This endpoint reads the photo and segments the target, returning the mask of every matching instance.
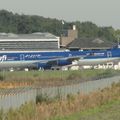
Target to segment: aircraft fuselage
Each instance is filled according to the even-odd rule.
[[[103,50],[95,50],[77,51],[65,51],[61,50],[55,51],[0,51],[0,69],[7,68],[18,68],[16,67],[23,68],[29,67],[44,68],[51,68],[51,67],[56,65],[58,66],[62,66],[72,64],[72,59],[71,61],[66,58],[80,56],[80,58],[78,62],[78,64],[83,65],[88,65],[98,64],[111,61],[115,61],[120,59],[120,49],[118,48],[113,48],[115,49]],[[83,56],[85,57],[82,57]]]

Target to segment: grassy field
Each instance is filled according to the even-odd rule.
[[[55,99],[51,101],[43,101],[39,103],[36,104],[36,105],[32,103],[27,103],[24,105],[23,105],[18,109],[11,109],[7,112],[5,112],[2,110],[0,110],[0,120],[119,120],[120,116],[120,83],[113,83],[111,87],[102,89],[92,93],[88,94],[68,95],[67,99]]]
[[[50,120],[120,120],[120,100],[118,101],[113,101],[99,107],[93,108],[95,109],[90,109],[86,111],[78,113],[76,113],[66,117],[61,117],[60,119],[60,117],[52,119]]]
[[[70,84],[80,82],[85,82],[85,81],[97,79],[106,77],[113,76],[120,73],[119,71],[111,70],[80,70],[78,71],[31,71],[27,72],[23,71],[13,72],[5,72],[7,71],[0,72],[0,81],[3,82],[7,82],[11,83],[10,82],[14,83],[17,82],[17,83],[26,82],[33,84],[45,86],[48,85],[50,86],[55,85],[59,85]]]
[[[102,106],[106,104],[110,105],[112,101],[118,101],[118,105],[120,105],[120,83],[116,84],[113,84],[112,87],[102,89],[86,95],[87,94],[70,95],[69,94],[66,100],[62,99],[56,101],[52,101],[44,102],[44,101],[37,104],[37,106],[38,120],[72,120],[80,120],[82,119],[77,119],[77,117],[82,117],[83,117],[83,120],[84,120],[84,117],[88,115],[91,115],[91,117],[93,116],[90,114],[88,114],[87,113],[91,112],[96,113],[100,111],[101,113],[103,108],[105,107],[101,107],[99,110],[99,106]],[[86,111],[88,112],[85,112],[87,115],[83,114],[83,116],[80,115],[82,114],[79,112],[84,112],[82,111]],[[63,116],[68,116],[71,115],[69,119],[69,117],[65,117],[61,118]],[[72,114],[74,113],[80,113],[80,114]],[[76,117],[75,118],[75,119],[72,118]],[[104,119],[107,120],[109,119]],[[86,118],[85,120],[87,120]],[[113,103],[115,102],[112,102]],[[90,110],[88,111],[87,110]],[[92,118],[91,119],[92,120]]]

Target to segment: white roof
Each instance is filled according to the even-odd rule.
[[[13,41],[13,39],[16,41],[34,41],[32,40],[37,41],[52,41],[50,40],[55,41],[59,39],[60,38],[50,33],[45,33],[35,32],[37,33],[27,34],[20,34],[6,33],[0,33],[0,41]]]

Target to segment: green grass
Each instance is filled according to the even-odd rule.
[[[31,71],[27,72],[23,71],[7,72],[6,71],[0,72],[0,79],[1,81],[14,82],[12,81],[17,82],[28,82],[37,83],[37,84],[39,83],[43,85],[44,82],[44,86],[46,84],[53,84],[58,85],[56,84],[60,85],[73,83],[77,81],[78,82],[83,82],[89,80],[97,79],[107,77],[113,76],[120,73],[119,71],[111,70],[87,70],[71,71],[54,71],[48,70],[50,71]]]
[[[63,117],[57,117],[53,119],[50,120],[120,120],[120,100],[117,101],[112,101],[104,105],[97,107],[96,108],[87,110],[83,112],[77,113],[75,113],[69,116]]]
[[[111,75],[111,74],[113,75],[119,72],[120,71],[108,70],[89,70],[73,71],[54,71],[48,70],[50,71],[31,71],[27,72],[23,71],[7,72],[0,72],[0,75],[5,77],[5,79],[10,79],[10,77],[13,78],[15,77],[24,78],[22,77],[27,78],[32,77],[36,78],[38,77],[42,79],[55,78],[62,78],[67,79],[67,78],[71,76],[69,75],[73,75],[79,78],[92,77],[107,75]]]

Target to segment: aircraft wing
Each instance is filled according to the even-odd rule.
[[[85,58],[83,57],[87,57],[82,55],[80,56],[74,56],[62,58],[64,60],[71,62],[75,60],[79,60]]]
[[[86,56],[73,56],[65,57],[61,56],[63,57],[58,57],[54,58],[56,57],[50,59],[39,61],[34,63],[34,65],[37,64],[35,65],[39,64],[43,64],[42,63],[49,65],[58,65],[58,62],[64,60],[69,61],[67,62],[71,62],[75,60],[79,60],[84,58]]]

